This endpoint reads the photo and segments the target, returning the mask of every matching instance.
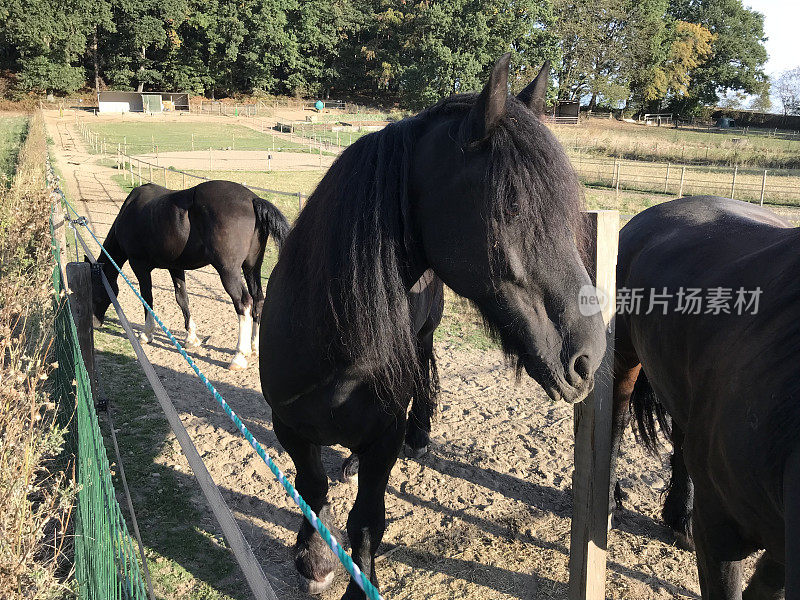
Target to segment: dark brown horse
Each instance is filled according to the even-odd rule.
[[[261,267],[268,237],[272,236],[280,248],[289,228],[288,223],[277,208],[242,185],[226,181],[209,181],[185,190],[173,191],[154,184],[147,184],[133,189],[126,199],[111,227],[103,245],[108,253],[120,267],[128,260],[138,280],[142,297],[151,307],[153,302],[151,275],[152,269],[169,269],[175,289],[175,296],[184,316],[186,332],[186,345],[190,347],[200,345],[195,324],[191,317],[185,281],[185,271],[212,265],[219,274],[226,292],[230,295],[239,319],[239,336],[236,352],[229,368],[235,370],[247,368],[247,355],[258,352],[260,314],[264,299],[261,281]],[[97,323],[101,323],[111,302],[101,282],[95,282],[93,289],[94,315]],[[118,290],[116,268],[102,255],[98,258],[115,294]],[[139,335],[142,343],[152,342],[155,323],[151,314],[145,309],[145,330]]]
[[[619,311],[616,325],[615,408],[618,439],[632,401],[640,435],[652,445],[658,419],[666,426],[670,417],[676,442],[671,510],[685,522],[690,513],[703,600],[776,599],[784,594],[787,600],[800,600],[800,278],[800,232],[766,209],[720,197],[688,197],[658,205],[635,216],[621,231],[617,279],[626,296],[640,289],[644,300],[638,309]],[[757,549],[766,549],[747,588],[742,596],[742,560]],[[668,304],[655,306],[646,299],[654,293]],[[683,536],[691,533],[681,521],[674,524]],[[690,294],[706,303],[690,301]]]
[[[548,66],[518,98],[508,95],[508,54],[496,64],[482,93],[454,96],[417,115],[360,139],[341,154],[310,198],[289,235],[269,281],[262,322],[260,363],[262,389],[272,411],[275,434],[295,462],[297,489],[327,524],[328,481],[320,457],[320,445],[342,444],[356,453],[360,462],[358,493],[346,524],[354,562],[377,585],[374,559],[385,528],[384,495],[389,476],[406,436],[408,402],[431,393],[421,350],[429,322],[411,290],[426,272],[431,272],[457,293],[473,301],[509,355],[555,399],[577,402],[588,394],[605,348],[604,329],[600,316],[581,316],[578,300],[581,287],[590,283],[576,241],[583,241],[582,195],[576,176],[561,146],[539,118],[547,84]],[[305,520],[296,539],[295,564],[314,592],[324,588],[333,578],[331,555]],[[365,598],[352,580],[343,598]]]

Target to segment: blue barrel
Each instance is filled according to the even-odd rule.
[[[323,110],[324,109],[324,105],[323,101],[319,100],[317,100],[315,104],[315,108],[319,111]]]

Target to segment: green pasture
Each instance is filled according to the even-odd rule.
[[[288,151],[309,152],[308,147],[302,144],[277,135],[268,128],[263,132],[240,125],[214,122],[205,123],[191,122],[164,122],[122,121],[90,123],[90,130],[106,141],[106,152],[115,152],[118,144],[122,147],[126,147],[131,155],[156,152],[203,150],[213,149],[218,150],[234,149],[239,150],[266,150],[274,148]]]
[[[17,157],[21,145],[25,138],[28,125],[28,118],[23,116],[0,116],[0,184],[4,187],[9,186],[14,175]]]

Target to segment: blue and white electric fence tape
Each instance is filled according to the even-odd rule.
[[[208,389],[227,415],[281,484],[300,509],[302,513],[338,558],[355,582],[364,592],[370,600],[384,600],[378,591],[364,575],[352,559],[301,496],[228,404],[199,368],[155,312],[142,297],[136,288],[105,249],[101,242],[89,226],[86,218],[78,214],[66,198],[60,188],[56,188],[66,206],[77,217],[71,222],[83,226],[99,246],[110,262],[132,290],[145,308],[152,316],[192,369]]]

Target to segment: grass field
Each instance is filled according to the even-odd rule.
[[[14,174],[18,154],[20,147],[26,136],[28,120],[25,116],[0,116],[0,184],[4,187],[8,187]]]
[[[308,146],[275,135],[269,130],[262,132],[241,125],[215,122],[206,123],[188,122],[149,123],[140,121],[128,122],[100,122],[91,124],[90,130],[106,141],[107,152],[116,152],[117,143],[128,149],[128,154],[150,153],[155,151],[204,150],[212,149],[265,150],[273,148],[301,152],[309,152]]]
[[[580,150],[583,155],[621,158],[633,160],[669,162],[680,164],[698,164],[766,168],[789,168],[800,169],[800,138],[792,140],[754,135],[747,136],[718,132],[702,132],[670,127],[651,127],[612,120],[589,119],[576,125],[554,125],[550,126],[563,145],[570,151]]]

